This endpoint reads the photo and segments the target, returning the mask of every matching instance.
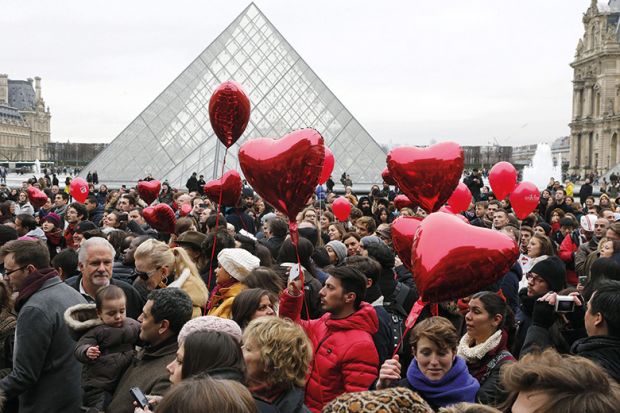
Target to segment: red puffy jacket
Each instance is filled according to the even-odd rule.
[[[574,261],[574,253],[578,250],[579,246],[579,238],[576,238],[575,233],[568,233],[563,240],[560,246],[558,254],[560,258],[566,265],[566,280],[567,284],[572,285],[578,285],[578,277],[575,270]]]
[[[300,320],[300,314],[304,296],[292,297],[286,290],[281,294],[279,316],[290,318],[302,326],[313,344],[314,356],[306,385],[305,404],[313,412],[320,413],[323,407],[338,396],[346,392],[358,392],[368,390],[378,376],[379,357],[371,335],[378,331],[379,322],[374,308],[369,303],[362,303],[360,309],[346,319],[331,319],[331,314],[327,313],[315,320]]]

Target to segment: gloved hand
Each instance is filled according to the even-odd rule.
[[[555,316],[554,306],[549,304],[547,301],[541,301],[537,300],[534,304],[532,316],[532,324],[546,329],[550,328],[556,320],[556,314]]]

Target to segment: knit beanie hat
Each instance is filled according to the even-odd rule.
[[[369,235],[371,236],[366,236],[361,238],[361,244],[365,247],[371,244],[380,244],[384,242],[378,237],[374,235]]]
[[[50,212],[43,218],[43,222],[49,222],[53,224],[56,228],[58,228],[62,229],[61,224],[62,220],[60,216],[56,213]]]
[[[218,262],[222,267],[232,277],[241,282],[245,280],[250,271],[260,265],[260,260],[249,252],[240,248],[225,248],[218,254],[217,258]]]
[[[331,247],[335,253],[338,259],[337,264],[341,263],[346,259],[347,255],[347,249],[345,245],[340,241],[336,240],[332,240],[326,244],[326,247]]]
[[[230,319],[226,319],[214,316],[202,316],[192,319],[186,323],[185,323],[178,335],[178,344],[182,344],[189,335],[195,332],[214,331],[226,333],[233,337],[236,341],[240,343],[242,339],[242,330],[236,322]]]
[[[544,222],[540,222],[535,225],[540,227],[543,228],[545,234],[548,236],[550,235],[552,228],[548,223]]]
[[[535,264],[529,272],[534,273],[546,281],[549,286],[549,289],[554,292],[559,292],[565,287],[566,273],[565,266],[561,259],[555,256],[552,256]]]

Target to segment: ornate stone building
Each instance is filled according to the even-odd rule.
[[[45,159],[45,145],[50,142],[50,111],[46,106],[41,94],[41,78],[35,77],[33,85],[33,79],[23,80],[10,80],[6,74],[0,74],[0,161],[7,161]]]

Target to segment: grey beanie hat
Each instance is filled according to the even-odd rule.
[[[339,264],[343,263],[347,256],[347,249],[345,245],[345,244],[340,241],[336,240],[332,240],[325,245],[325,247],[331,247],[332,249],[335,253],[338,259],[337,264]]]

